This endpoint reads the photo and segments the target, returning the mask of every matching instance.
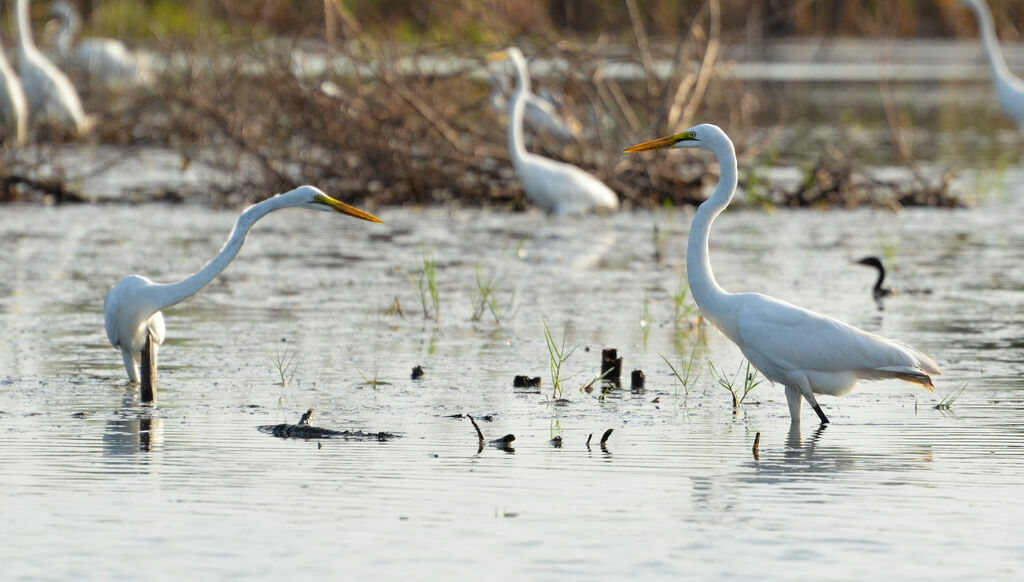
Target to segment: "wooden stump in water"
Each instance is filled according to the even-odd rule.
[[[140,387],[141,397],[142,403],[155,403],[156,389],[157,347],[151,334],[147,334],[147,339],[141,354]]]
[[[617,356],[617,350],[613,348],[602,350],[601,377],[603,380],[614,383],[617,387],[621,385],[621,378],[622,358]]]
[[[631,376],[631,390],[643,390],[645,387],[645,375],[642,370],[637,369],[632,371]]]
[[[536,387],[541,387],[541,377],[530,377],[523,375],[516,375],[513,380],[513,387],[521,388]]]

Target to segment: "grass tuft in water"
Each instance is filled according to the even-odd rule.
[[[689,293],[688,284],[686,283],[685,274],[681,274],[679,282],[675,292],[671,297],[673,302],[675,327],[678,327],[681,323],[686,322],[693,326],[693,317],[696,312],[696,306],[692,304],[687,304],[686,299]]]
[[[560,343],[555,342],[546,322],[542,320],[545,338],[549,354],[550,370],[553,389],[552,398],[556,400],[561,399],[563,395],[561,372],[563,364],[569,359],[576,348],[575,346],[570,349],[566,353],[565,344],[565,329]]]
[[[296,354],[286,342],[283,338],[279,343],[276,344],[274,353],[270,355],[271,360],[279,376],[279,382],[281,386],[287,386],[293,384],[297,369],[297,363],[295,359]]]
[[[421,267],[415,276],[408,275],[409,280],[414,286],[421,304],[423,314],[426,319],[433,318],[435,322],[439,320],[439,295],[436,278],[436,262],[426,250],[421,248]]]
[[[651,322],[651,318],[649,306],[649,299],[647,294],[645,291],[643,302],[642,312],[638,321],[638,325],[641,331],[642,337],[642,344],[644,352],[646,352],[650,334]]]
[[[388,385],[391,383],[380,378],[379,374],[377,369],[375,369],[371,377],[358,370],[357,371],[364,381],[364,385],[365,384],[373,388],[377,388],[379,386]]]
[[[497,299],[495,291],[495,276],[492,272],[486,279],[482,274],[481,270],[478,265],[475,270],[476,276],[476,281],[478,294],[474,302],[474,310],[472,318],[473,321],[479,321],[482,317],[485,311],[489,311],[496,324],[500,326],[502,322],[502,309]]]
[[[676,379],[682,386],[684,391],[684,395],[688,397],[691,380],[694,384],[701,374],[698,372],[697,376],[691,379],[691,375],[693,370],[693,363],[696,355],[697,345],[693,345],[689,358],[684,362],[681,357],[678,369],[663,355],[659,354],[672,371]],[[682,369],[682,373],[680,373],[679,369]]]
[[[945,396],[942,399],[934,408],[938,410],[946,411],[950,411],[953,405],[959,397],[960,397],[967,387],[967,383],[965,383],[958,389],[954,389]]]
[[[755,387],[763,382],[763,378],[758,379],[759,372],[752,368],[751,364],[747,360],[745,372],[743,369],[743,363],[739,366],[735,375],[730,379],[709,360],[708,365],[713,379],[731,394],[734,413],[743,402],[747,396]],[[737,383],[742,371],[743,375],[743,384],[741,386]]]

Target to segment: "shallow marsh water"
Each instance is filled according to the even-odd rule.
[[[735,415],[725,391],[709,376],[707,361],[732,375],[743,360],[719,333],[676,324],[672,296],[679,284],[690,212],[642,212],[564,220],[472,210],[375,209],[383,225],[300,211],[275,212],[257,225],[237,260],[199,296],[166,312],[168,339],[160,353],[159,403],[142,407],[103,331],[102,296],[122,275],[135,272],[166,282],[195,271],[219,249],[238,213],[181,205],[0,207],[0,567],[3,579],[203,579],[304,577],[338,579],[816,579],[1020,579],[1024,566],[1024,521],[1018,502],[1024,487],[1024,269],[1024,175],[1012,165],[960,183],[981,204],[968,210],[726,212],[712,229],[712,262],[726,290],[765,292],[914,345],[933,356],[943,369],[933,393],[899,382],[865,383],[849,397],[821,401],[834,424],[819,430],[807,409],[803,429],[792,432],[782,388],[762,383]],[[1005,161],[1016,137],[983,85],[934,80],[912,88],[893,85],[893,100],[915,121],[915,153],[944,167]],[[769,86],[764,98],[792,104],[785,130],[808,148],[833,138],[837,117],[856,152],[887,164],[877,87],[817,84]],[[294,422],[313,406],[316,426],[403,434],[393,442],[279,440],[256,430],[261,425]],[[613,390],[603,399],[579,389],[597,374],[601,348],[616,347],[628,370],[646,371],[646,391]],[[195,166],[183,175],[173,152],[139,152],[145,192],[201,182]],[[874,272],[847,262],[886,251],[891,255],[890,286],[932,288],[932,295],[894,295],[880,312],[869,296]],[[567,405],[553,406],[543,323],[576,350],[565,365]],[[441,311],[438,321],[423,318],[412,282],[426,252],[437,261]],[[493,281],[505,318],[472,321],[477,269]],[[476,415],[487,438],[515,434],[514,452],[478,447],[474,430],[459,413]],[[100,197],[128,190],[115,168],[80,185]],[[662,355],[678,366],[693,352],[695,379],[687,392],[675,381]],[[517,373],[544,378],[540,392],[512,388]],[[655,224],[664,235],[665,263],[653,260]],[[966,383],[967,388],[948,412],[933,407]],[[283,386],[275,360],[294,366]],[[607,428],[615,429],[604,449],[595,443]],[[408,378],[416,364],[427,371],[422,381]],[[405,316],[387,313],[397,297]],[[759,458],[750,450],[760,431]]]
[[[709,376],[707,360],[732,374],[742,359],[719,333],[676,326],[671,297],[679,282],[689,212],[641,212],[566,220],[482,211],[379,209],[383,226],[302,210],[274,213],[257,225],[237,260],[202,294],[166,312],[169,339],[161,351],[159,404],[141,408],[103,331],[101,296],[121,275],[135,271],[165,282],[194,271],[217,251],[237,214],[187,206],[6,207],[0,215],[0,239],[5,249],[0,280],[0,489],[4,498],[0,556],[5,578],[270,577],[293,575],[372,579],[461,578],[472,572],[535,579],[693,578],[858,579],[885,573],[892,578],[1013,579],[1024,567],[1019,497],[1024,476],[1024,407],[1020,331],[1024,322],[1020,178],[1010,172],[1007,196],[968,210],[907,210],[902,213],[728,210],[712,230],[712,260],[725,289],[767,292],[919,347],[943,366],[934,394],[897,382],[868,383],[849,397],[822,401],[834,424],[819,431],[808,409],[802,430],[791,433],[782,388],[762,384],[734,416],[727,395]],[[283,440],[256,431],[258,425],[294,422],[309,406],[318,409],[314,424],[325,428],[398,431],[404,438],[390,442]],[[647,391],[616,390],[603,399],[578,389],[596,374],[602,347],[617,347],[628,370],[646,371]],[[880,312],[869,297],[874,272],[847,262],[885,249],[894,253],[893,286],[931,287],[932,295],[892,297]],[[577,349],[565,366],[567,406],[552,406],[543,323]],[[437,260],[441,310],[438,322],[423,319],[410,277],[420,268],[423,251]],[[505,319],[472,321],[476,268],[493,274]],[[515,434],[514,453],[477,445],[472,426],[457,413],[494,416],[480,425],[488,438]],[[695,345],[697,378],[686,395],[662,360],[687,357]],[[283,387],[273,361],[285,350],[294,357],[294,377]],[[540,393],[512,389],[515,374],[543,376]],[[664,265],[653,260],[653,225],[667,235]],[[947,413],[933,409],[943,396],[966,383],[968,388]],[[616,429],[604,450],[595,443],[607,428]],[[385,313],[397,295],[405,317]],[[759,460],[750,453],[756,432],[761,432]],[[408,377],[415,364],[427,371],[419,382]],[[547,442],[558,434],[565,440],[560,450]]]

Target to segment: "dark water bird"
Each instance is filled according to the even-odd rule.
[[[104,300],[105,328],[110,343],[121,351],[125,368],[131,382],[141,382],[144,402],[155,400],[156,351],[165,339],[165,325],[161,310],[175,305],[191,297],[208,284],[228,266],[240,250],[251,227],[268,213],[285,208],[297,208],[337,212],[372,222],[382,222],[375,216],[332,198],[313,186],[302,186],[287,193],[278,195],[249,207],[238,217],[231,235],[219,253],[199,271],[175,283],[160,284],[136,274],[126,276],[111,288]],[[139,371],[145,355],[150,364]]]
[[[927,288],[903,289],[894,289],[884,286],[884,282],[886,275],[886,271],[883,264],[879,258],[874,256],[869,256],[851,263],[872,267],[878,271],[878,276],[872,290],[873,296],[876,301],[897,293],[904,294],[929,294],[933,291]]]
[[[859,264],[875,268],[878,272],[878,276],[873,288],[873,297],[877,300],[892,295],[892,289],[883,286],[886,273],[883,265],[880,259],[874,256],[868,256],[850,264]]]
[[[737,160],[733,144],[726,134],[716,125],[702,124],[681,133],[645,142],[627,149],[626,153],[669,148],[700,148],[712,152],[720,164],[720,179],[712,195],[698,207],[690,228],[686,262],[688,283],[693,297],[704,316],[738,346],[748,361],[770,381],[784,385],[792,423],[800,424],[801,397],[812,406],[823,424],[830,422],[816,401],[815,394],[844,395],[852,391],[860,380],[877,380],[895,378],[919,384],[929,390],[933,389],[930,374],[940,374],[940,369],[931,358],[911,347],[861,330],[838,320],[762,294],[726,292],[718,285],[711,268],[708,246],[711,224],[733,199],[737,184]]]

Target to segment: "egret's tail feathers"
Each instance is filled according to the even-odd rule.
[[[895,378],[920,385],[924,388],[930,391],[934,390],[932,379],[926,371],[931,371],[926,369],[906,367],[902,366],[893,366],[873,369],[878,378]],[[932,361],[936,374],[940,373]]]

